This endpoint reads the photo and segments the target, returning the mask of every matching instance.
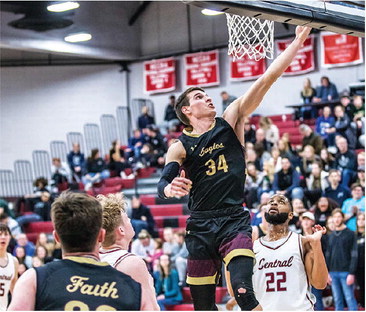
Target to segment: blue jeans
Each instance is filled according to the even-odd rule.
[[[166,299],[157,300],[157,302],[161,310],[162,311],[166,311],[166,305],[176,305],[181,303],[183,301],[179,300],[178,300],[166,298]]]
[[[313,287],[312,286],[311,291],[315,296],[316,298],[315,307],[315,311],[323,311],[324,309],[324,307],[322,299],[322,294],[323,290],[317,289]]]
[[[346,301],[348,308],[348,310],[353,311],[357,311],[358,307],[354,294],[354,285],[347,286],[346,281],[349,272],[329,272],[332,279],[332,285],[331,285],[333,297],[335,304],[335,311],[343,311],[344,309],[343,294]]]

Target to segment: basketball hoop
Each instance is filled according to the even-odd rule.
[[[228,55],[234,56],[234,59],[240,59],[246,55],[251,59],[258,61],[263,58],[273,59],[273,55],[274,47],[273,49],[274,35],[274,21],[262,20],[247,16],[242,16],[226,13],[227,21],[227,25],[229,34]]]

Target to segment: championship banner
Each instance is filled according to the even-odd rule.
[[[168,92],[172,91],[176,89],[176,83],[175,62],[174,58],[163,58],[165,59],[160,59],[148,61],[144,62],[144,92],[148,94],[160,93],[164,92]]]
[[[314,53],[314,36],[309,36],[305,41],[303,45],[299,50],[290,64],[283,74],[283,76],[299,75],[301,74],[308,73],[315,70]],[[277,54],[278,55],[284,51],[291,43],[294,39],[287,39],[285,40],[276,40]]]
[[[340,34],[336,34],[328,32],[324,33],[321,33],[321,66],[325,68],[340,67],[352,65],[359,64],[363,63],[363,57],[361,39],[360,37],[357,37]]]
[[[213,51],[203,52],[188,54],[184,56],[185,67],[186,81],[186,86],[210,86],[219,85],[219,70],[218,49]]]
[[[234,58],[230,58],[230,81],[239,81],[252,80],[257,78],[261,76],[265,72],[266,68],[266,62],[264,58],[263,58],[258,61],[249,58],[248,55],[244,55],[242,58],[234,60]]]

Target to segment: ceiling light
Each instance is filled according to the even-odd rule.
[[[91,39],[92,38],[91,34],[87,33],[77,33],[75,34],[71,34],[65,37],[64,40],[68,42],[78,42],[87,41]]]
[[[217,15],[224,14],[224,12],[217,11],[208,9],[204,9],[200,12],[203,14],[209,16],[213,16]]]
[[[65,2],[54,4],[47,6],[47,10],[53,12],[63,12],[68,10],[72,10],[80,7],[79,3],[75,2],[71,2],[67,1],[69,2]]]

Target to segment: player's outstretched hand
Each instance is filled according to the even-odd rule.
[[[297,26],[296,29],[296,37],[302,40],[304,42],[310,33],[312,28],[307,26]]]
[[[314,233],[313,234],[308,236],[309,240],[310,243],[318,241],[320,241],[322,236],[325,234],[326,234],[326,228],[319,225],[315,225],[312,229]]]
[[[181,197],[189,194],[189,192],[192,186],[192,181],[186,178],[185,176],[185,172],[186,171],[182,170],[179,177],[174,178],[170,185],[170,197]]]

